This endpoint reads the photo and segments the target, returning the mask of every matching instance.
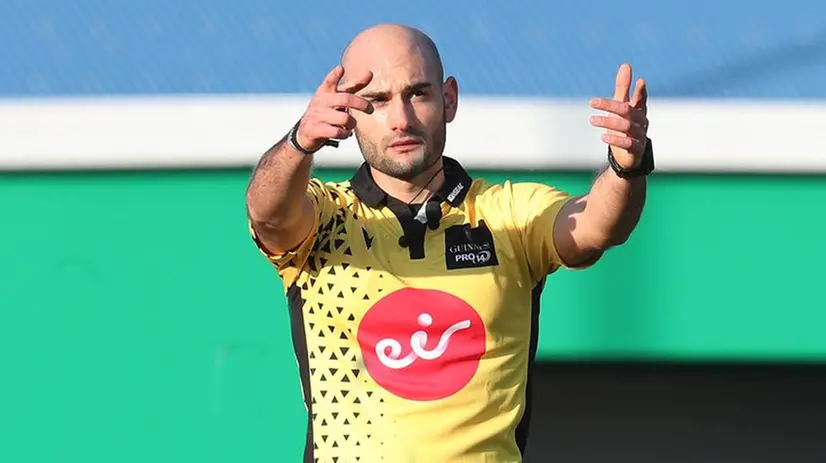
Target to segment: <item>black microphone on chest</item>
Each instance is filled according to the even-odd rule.
[[[435,230],[439,227],[442,216],[442,212],[440,203],[435,201],[428,201],[425,206],[425,212],[427,221],[427,225],[431,230]]]
[[[436,201],[428,201],[424,206],[425,211],[426,223],[431,230],[435,230],[439,228],[442,217],[442,211],[441,204]],[[473,229],[469,224],[464,227],[463,233],[468,243],[473,243],[477,240]]]

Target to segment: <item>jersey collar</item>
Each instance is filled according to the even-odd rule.
[[[446,201],[453,207],[459,206],[464,200],[471,187],[472,179],[459,162],[449,157],[443,156],[445,180],[439,191],[435,194],[433,199]],[[376,184],[370,172],[369,166],[365,161],[350,180],[351,187],[359,200],[369,207],[374,208],[385,205],[389,196]]]

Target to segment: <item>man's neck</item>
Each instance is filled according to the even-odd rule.
[[[441,158],[438,162],[411,180],[404,180],[395,178],[371,168],[371,173],[376,184],[387,194],[405,203],[422,203],[435,192],[439,191],[445,180],[443,165],[443,161]]]

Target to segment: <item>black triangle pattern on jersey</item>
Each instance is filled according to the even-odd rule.
[[[379,414],[382,408],[375,385],[369,375],[361,375],[363,364],[355,335],[358,319],[371,301],[379,298],[379,288],[364,283],[363,278],[371,273],[370,267],[353,260],[354,251],[372,248],[374,240],[363,226],[354,208],[342,207],[348,195],[339,191],[335,198],[338,208],[321,220],[312,249],[306,259],[305,274],[300,286],[305,299],[305,329],[311,361],[309,366],[311,414],[314,456],[315,461],[372,461],[373,457],[368,451],[382,446]],[[360,247],[363,239],[366,247]]]
[[[365,244],[368,251],[371,249],[373,243],[373,239],[368,233],[366,229],[362,227],[362,233]]]

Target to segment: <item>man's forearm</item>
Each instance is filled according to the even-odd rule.
[[[647,189],[647,182],[646,177],[640,177],[628,179],[620,178],[612,169],[608,168],[597,178],[588,195],[587,204],[583,213],[583,219],[595,238],[596,246],[603,249],[624,243],[628,238],[640,220],[646,197]]]
[[[292,148],[285,138],[273,146],[262,156],[253,172],[246,194],[249,213],[254,221],[263,223],[278,224],[286,221],[300,212],[303,204],[301,200],[305,197],[311,169],[312,157],[299,152]]]

